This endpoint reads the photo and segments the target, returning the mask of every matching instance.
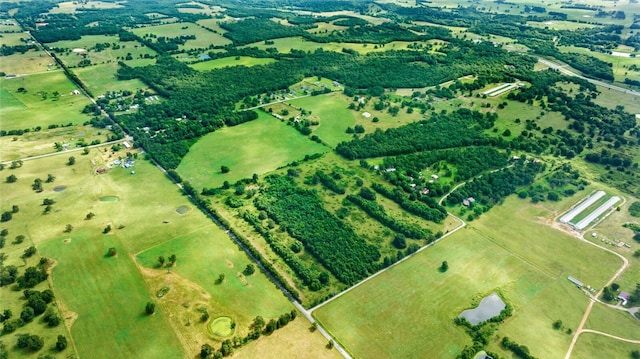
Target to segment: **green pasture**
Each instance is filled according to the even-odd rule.
[[[563,30],[574,31],[580,29],[598,27],[598,25],[590,24],[582,22],[564,21],[553,20],[551,21],[542,22],[536,21],[528,21],[526,24],[529,26],[540,28],[545,28],[557,30]]]
[[[569,46],[562,46],[558,48],[563,52],[571,52],[583,54],[591,56],[612,64],[612,67],[615,81],[619,82],[623,82],[625,78],[629,78],[632,80],[640,81],[640,73],[628,70],[626,67],[630,66],[639,62],[638,58],[616,56],[609,54],[602,53],[579,47]]]
[[[144,266],[150,268],[157,268],[159,256],[169,257],[172,253],[177,256],[177,265],[171,270],[186,279],[197,284],[213,296],[214,305],[210,311],[211,318],[226,316],[234,318],[238,321],[238,327],[246,328],[251,324],[251,320],[257,315],[267,318],[275,318],[292,309],[291,305],[278,289],[263,275],[258,271],[250,276],[245,276],[241,273],[250,262],[245,253],[235,246],[228,236],[213,223],[194,232],[188,233],[138,254],[136,259]],[[215,283],[220,274],[225,274],[225,280],[220,284]]]
[[[174,38],[181,35],[195,35],[196,39],[186,41],[185,45],[179,45],[179,48],[186,50],[201,48],[207,48],[212,45],[217,46],[223,46],[231,43],[231,40],[228,39],[219,34],[207,30],[193,23],[180,22],[182,23],[177,23],[131,29],[132,32],[141,37],[142,37],[146,34],[154,34],[158,37],[163,37]]]
[[[627,112],[635,114],[640,114],[640,96],[636,96],[624,93],[599,86],[596,87],[600,93],[597,98],[592,101],[597,104],[605,107],[614,109],[617,106],[623,106]]]
[[[596,330],[627,339],[640,340],[640,324],[637,319],[627,312],[622,311],[607,307],[597,302],[593,307],[585,326],[586,329]],[[624,288],[622,289],[632,293],[635,288]]]
[[[259,112],[259,119],[233,127],[225,127],[203,137],[191,147],[189,152],[178,167],[178,171],[184,179],[192,183],[196,188],[205,187],[220,187],[225,180],[233,183],[242,178],[250,178],[254,173],[261,174],[268,172],[293,161],[300,160],[307,154],[326,152],[328,148],[311,140],[297,132],[294,128],[263,112]],[[225,174],[221,173],[220,169],[222,165],[230,167],[230,172]]]
[[[206,71],[220,68],[236,66],[245,66],[249,67],[257,65],[263,65],[272,63],[277,60],[270,58],[257,58],[246,56],[241,56],[239,57],[227,57],[191,64],[189,66],[194,69],[200,71]]]
[[[349,140],[350,135],[345,132],[348,127],[352,127],[355,123],[355,117],[352,111],[348,109],[348,103],[341,94],[337,93],[315,96],[296,99],[288,102],[292,107],[301,108],[311,112],[308,119],[317,119],[320,124],[313,129],[313,133],[333,148],[340,142]]]
[[[29,37],[23,33],[0,33],[0,45],[13,46],[22,45],[27,44],[20,39],[26,38],[28,39]]]
[[[531,348],[533,354],[539,357],[557,357],[563,355],[571,339],[569,335],[552,330],[552,323],[559,318],[570,328],[577,327],[589,299],[565,279],[570,274],[594,286],[602,285],[619,266],[619,260],[609,254],[545,226],[538,219],[550,215],[549,210],[510,197],[503,205],[497,206],[464,229],[340,298],[318,309],[314,314],[354,356],[411,357],[428,351],[435,357],[453,357],[471,341],[462,329],[453,325],[453,318],[476,301],[493,291],[499,291],[514,307],[514,315],[499,327],[499,336],[508,336],[514,340]],[[440,274],[438,268],[443,259],[449,262],[449,271]],[[503,353],[497,342],[491,342],[488,349]]]
[[[221,35],[228,31],[222,28],[219,24],[221,20],[212,18],[210,19],[206,19],[198,20],[196,23],[204,27],[211,29],[215,31],[219,34]]]
[[[115,2],[99,1],[89,1],[82,3],[74,1],[69,1],[65,2],[61,2],[48,13],[53,14],[74,14],[79,8],[82,12],[83,9],[93,9],[91,10],[105,9],[122,8],[123,6]]]
[[[110,91],[114,91],[118,92],[124,90],[128,90],[134,93],[139,89],[146,89],[147,87],[140,79],[122,80],[118,80],[116,75],[119,65],[114,62],[109,63],[74,69],[74,73],[78,76],[88,89],[92,92],[93,96],[98,96]],[[140,66],[144,64],[153,64],[156,60],[148,59],[142,60],[134,60]],[[133,66],[129,62],[128,66]]]
[[[75,148],[79,141],[89,144],[95,140],[106,142],[111,131],[104,129],[100,129],[89,126],[76,125],[68,127],[61,127],[54,129],[44,129],[40,131],[32,131],[19,136],[8,136],[0,137],[0,161],[7,161],[44,154],[53,153],[57,151],[54,145],[57,142],[61,144],[68,144],[69,148]]]
[[[596,334],[590,333],[584,333],[580,335],[572,353],[572,358],[590,359],[611,358],[632,358],[630,352],[640,350],[640,345],[621,341]]]
[[[30,74],[47,72],[56,70],[55,61],[44,52],[37,50],[31,50],[23,54],[15,54],[7,56],[3,56],[0,62],[0,71],[4,72],[7,74]]]
[[[21,26],[13,19],[9,18],[5,18],[5,19],[0,20],[0,33],[6,33],[21,32],[22,30]]]
[[[100,64],[108,64],[113,63],[112,67],[116,65],[120,60],[130,66],[142,66],[153,62],[152,58],[156,56],[155,51],[136,41],[128,42],[120,42],[118,38],[114,36],[98,35],[90,35],[84,36],[79,40],[71,41],[60,41],[49,44],[50,47],[68,49],[64,52],[57,52],[56,54],[61,61],[68,67],[78,67],[78,63],[85,59],[89,59],[93,65]],[[93,47],[99,43],[109,43],[111,46],[101,51],[96,51]],[[83,53],[75,52],[72,49],[83,49],[88,51]],[[121,47],[114,50],[114,45],[118,45]],[[130,55],[130,60],[125,59]],[[150,57],[145,60],[144,56]]]
[[[57,261],[52,277],[56,294],[70,311],[77,313],[77,318],[72,325],[71,330],[79,355],[95,358],[112,358],[120,355],[140,357],[160,357],[165,356],[178,357],[182,355],[181,345],[168,324],[168,319],[159,310],[152,316],[146,315],[144,311],[145,305],[152,297],[148,292],[143,279],[118,235],[104,235],[98,230],[82,231],[54,239],[38,246],[43,255]],[[107,257],[106,253],[110,247],[116,248],[119,254],[114,257]]]
[[[202,8],[197,8],[177,7],[177,10],[182,13],[199,14],[205,14],[209,16],[214,16],[224,11],[225,9],[219,6],[215,5],[209,5],[197,2],[191,2],[188,4],[193,4],[200,5]]]
[[[394,41],[384,45],[385,46],[369,43],[340,43],[336,42],[320,43],[307,40],[301,37],[288,37],[286,38],[274,39],[272,44],[267,45],[262,41],[243,46],[246,47],[257,47],[261,49],[275,48],[282,53],[288,53],[293,49],[305,51],[314,51],[318,49],[322,49],[326,51],[330,51],[341,52],[343,48],[354,50],[362,54],[373,52],[381,52],[391,50],[404,50],[408,48],[407,46],[414,43],[406,41]]]
[[[77,40],[62,40],[51,43],[46,44],[47,47],[52,48],[67,48],[72,50],[78,48],[87,50],[92,47],[93,47],[98,43],[103,43],[118,44],[120,43],[118,35],[86,35]],[[127,42],[122,44],[127,44]]]
[[[0,116],[2,120],[0,124],[0,129],[6,130],[30,128],[38,126],[45,128],[53,124],[58,125],[72,123],[82,123],[90,118],[80,111],[91,101],[82,95],[73,95],[73,91],[78,88],[61,72],[50,72],[23,76],[8,79],[4,78],[0,79],[0,86],[2,90],[0,94],[2,102],[6,98],[12,106],[0,108]],[[16,90],[23,87],[27,92],[20,93]],[[56,99],[53,94],[59,92],[60,97]],[[22,103],[21,107],[18,102]]]

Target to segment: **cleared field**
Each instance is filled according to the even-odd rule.
[[[144,306],[151,298],[140,275],[117,235],[103,235],[98,231],[83,231],[47,242],[39,246],[43,256],[56,259],[57,263],[52,274],[56,292],[69,311],[77,313],[77,318],[73,323],[71,331],[80,356],[89,356],[95,358],[113,358],[116,353],[126,353],[138,357],[182,356],[180,344],[168,324],[165,316],[160,311],[151,316],[144,314]],[[107,249],[113,246],[121,254],[116,257],[106,257]]]
[[[635,96],[606,88],[600,86],[596,86],[600,94],[597,98],[592,101],[597,104],[609,108],[613,109],[617,106],[623,106],[627,112],[638,114],[640,114],[640,96]]]
[[[640,340],[640,322],[629,314],[629,313],[613,309],[600,304],[594,305],[584,328],[596,330],[627,339]],[[631,293],[635,288],[623,288]],[[640,343],[638,346],[638,350],[640,350]]]
[[[68,144],[70,148],[74,148],[80,140],[87,144],[95,140],[106,142],[107,136],[112,133],[105,129],[98,129],[91,126],[74,125],[76,126],[65,127],[26,133],[20,136],[8,136],[0,137],[0,162],[15,160],[22,158],[56,152],[55,143]]]
[[[310,328],[311,326],[307,320],[299,316],[299,317],[271,335],[262,337],[260,340],[252,342],[236,351],[231,357],[236,359],[247,358],[279,359],[286,358],[315,359],[329,359],[333,358],[338,359],[343,357],[336,350],[327,348],[327,340],[317,331],[311,332]]]
[[[147,34],[152,34],[161,37],[174,38],[183,35],[195,35],[195,39],[189,40],[186,41],[185,45],[179,45],[179,49],[184,49],[186,50],[202,48],[207,48],[212,45],[215,46],[223,46],[231,43],[231,41],[220,34],[209,31],[193,23],[176,23],[172,24],[168,24],[148,27],[141,27],[130,30],[132,32],[141,37],[143,37]]]
[[[532,349],[532,354],[541,357],[562,357],[568,346],[571,336],[552,330],[552,322],[560,318],[569,329],[576,327],[588,302],[587,298],[565,279],[568,274],[574,274],[596,286],[602,285],[619,264],[616,258],[539,223],[538,218],[549,215],[548,210],[509,198],[504,205],[495,207],[480,219],[471,223],[469,228],[456,233],[442,242],[316,311],[315,315],[355,357],[415,357],[427,352],[436,357],[452,357],[471,341],[461,328],[455,326],[452,321],[462,310],[472,307],[471,303],[496,290],[501,293],[514,307],[514,315],[499,327],[499,336],[507,336]],[[443,260],[448,260],[449,270],[445,273],[438,272],[437,268]],[[495,341],[488,348],[501,353],[505,352]]]
[[[245,56],[240,56],[238,57],[228,57],[192,64],[188,65],[192,68],[199,71],[206,71],[220,68],[236,66],[246,66],[248,67],[258,65],[263,65],[272,63],[277,60],[270,58],[257,58]]]
[[[640,72],[629,71],[626,67],[639,63],[637,58],[616,56],[610,54],[606,54],[579,47],[572,47],[562,46],[558,48],[563,52],[571,52],[583,54],[591,56],[612,64],[612,67],[615,81],[623,82],[626,77],[632,80],[640,81]]]
[[[92,65],[101,64],[111,64],[115,67],[118,61],[124,62],[130,66],[139,66],[151,63],[156,55],[155,51],[136,41],[126,42],[120,42],[117,36],[95,35],[83,36],[80,40],[70,41],[59,41],[47,45],[52,48],[65,49],[63,52],[57,50],[56,54],[61,61],[68,67],[75,68],[82,60],[89,60]],[[109,44],[110,46],[98,51],[94,48],[98,44]],[[78,52],[73,50],[78,49],[87,50],[84,52]]]
[[[6,130],[30,128],[41,126],[46,129],[48,125],[56,124],[81,123],[89,119],[87,115],[81,113],[82,108],[91,102],[85,96],[71,94],[77,87],[61,72],[52,72],[48,73],[36,74],[8,79],[0,78],[0,86],[4,91],[0,92],[0,101],[4,101],[5,96],[11,95],[14,99],[8,99],[14,106],[8,108],[0,107],[0,116],[2,120],[0,124],[0,129]],[[16,100],[20,102],[24,107],[17,106]],[[24,92],[18,92],[18,88],[24,88]],[[55,93],[59,93],[59,97],[55,97]]]
[[[158,256],[168,257],[174,253],[178,259],[177,265],[172,271],[198,285],[207,292],[212,294],[215,304],[210,312],[212,318],[220,316],[232,316],[238,323],[238,328],[244,332],[255,316],[259,315],[265,318],[276,318],[285,312],[289,312],[293,307],[280,291],[262,275],[243,276],[242,272],[250,262],[246,255],[235,246],[224,232],[213,224],[154,247],[137,255],[138,261],[147,268],[157,268]],[[225,274],[225,281],[221,284],[216,284],[216,280],[220,274]],[[224,291],[224,295],[215,295]]]
[[[139,89],[145,89],[148,87],[141,80],[137,79],[125,80],[124,81],[116,79],[116,73],[119,65],[116,62],[73,69],[74,72],[88,88],[92,92],[93,96],[98,96],[109,91],[116,91],[129,90],[135,93]],[[135,62],[137,66],[142,66],[148,64],[153,64],[156,60],[148,59],[138,60],[126,62],[130,66],[135,66],[131,62]]]
[[[91,9],[93,10],[102,9],[120,8],[124,7],[116,2],[90,1],[84,2],[69,1],[65,2],[58,3],[56,7],[52,9],[49,13],[54,14],[71,14],[75,13],[79,9]]]
[[[526,24],[529,26],[541,28],[545,28],[557,30],[567,30],[571,31],[579,29],[590,28],[598,27],[598,25],[590,24],[583,22],[559,21],[548,21],[544,22],[528,21]]]
[[[362,54],[373,52],[381,52],[391,50],[403,50],[408,48],[407,46],[414,43],[405,41],[394,41],[382,46],[370,43],[339,43],[335,42],[319,43],[307,40],[301,37],[288,37],[286,38],[274,39],[272,44],[267,45],[262,42],[258,42],[243,46],[246,47],[257,47],[261,49],[275,48],[282,53],[288,53],[293,49],[305,51],[314,51],[321,48],[326,51],[330,51],[341,52],[343,48],[354,50]]]
[[[606,358],[631,358],[631,352],[634,351],[640,350],[640,345],[631,343],[624,342],[614,339],[591,333],[581,334],[572,353],[573,358],[595,359]]]
[[[348,104],[344,99],[342,95],[338,93],[324,95],[314,96],[292,100],[288,102],[291,106],[304,109],[311,112],[310,119],[317,119],[320,124],[313,131],[318,137],[334,148],[339,142],[348,140],[351,136],[345,132],[348,127],[352,127],[355,123],[354,113],[347,108]]]
[[[20,39],[24,38],[28,39],[29,37],[23,33],[0,33],[0,45],[13,46],[21,45],[25,45],[25,43]]]
[[[297,132],[294,128],[263,112],[259,112],[259,119],[233,127],[226,127],[205,136],[192,146],[178,168],[179,172],[183,178],[189,181],[198,188],[203,187],[220,187],[225,180],[231,183],[243,178],[250,178],[254,173],[261,174],[268,172],[293,161],[302,159],[305,155],[326,152],[328,148],[311,140]],[[230,167],[230,172],[223,175],[220,171],[222,165]]]
[[[55,60],[42,51],[31,50],[23,54],[15,54],[7,56],[3,56],[0,62],[0,71],[4,72],[7,74],[29,74],[45,72],[57,69],[57,66],[54,66]]]

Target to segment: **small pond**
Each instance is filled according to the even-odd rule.
[[[176,212],[179,214],[186,214],[189,210],[190,208],[188,206],[184,206],[184,205],[176,208]]]
[[[68,186],[61,185],[59,186],[57,186],[53,188],[53,191],[56,192],[60,192],[64,191],[67,187]]]
[[[100,198],[101,203],[102,202],[114,202],[118,201],[118,197],[116,196],[104,196]]]
[[[481,303],[476,308],[463,311],[459,316],[465,318],[473,325],[477,324],[499,315],[502,310],[507,306],[502,300],[496,293],[493,293],[488,296],[482,299]]]

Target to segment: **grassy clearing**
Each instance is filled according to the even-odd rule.
[[[612,64],[612,67],[615,81],[619,82],[623,82],[626,77],[632,80],[640,81],[640,72],[628,71],[627,67],[638,63],[638,58],[623,57],[606,54],[579,47],[574,47],[562,46],[558,48],[563,52],[571,52],[583,54],[591,56]]]
[[[588,359],[613,358],[631,358],[631,352],[635,350],[639,350],[639,345],[631,343],[624,342],[599,335],[590,333],[585,333],[580,335],[576,345],[572,353],[572,357]]]
[[[249,67],[257,65],[263,65],[272,63],[276,61],[275,59],[267,58],[256,58],[245,56],[241,56],[237,57],[227,57],[188,65],[192,68],[199,71],[206,71],[220,68],[236,66],[245,66]]]
[[[84,3],[80,3],[75,1],[64,2],[58,3],[56,7],[52,9],[49,13],[54,14],[74,14],[79,8],[82,12],[83,9],[93,9],[91,10],[103,9],[122,8],[123,6],[119,4],[114,2],[92,1],[88,1]]]
[[[326,51],[330,51],[341,52],[343,48],[354,50],[362,54],[373,52],[381,52],[391,50],[403,50],[408,48],[407,46],[414,43],[405,41],[394,41],[382,46],[376,44],[368,43],[361,44],[359,43],[339,43],[335,42],[323,43],[319,43],[307,40],[301,37],[289,37],[273,40],[273,44],[267,45],[262,42],[258,42],[247,45],[244,47],[257,47],[261,49],[275,48],[282,53],[288,53],[293,49],[305,51],[314,51],[321,48]]]
[[[595,304],[586,323],[585,328],[601,331],[606,333],[624,338],[636,340],[640,340],[640,324],[637,319],[631,316],[629,313],[610,308],[600,304]],[[631,288],[625,288],[629,291],[632,291]]]
[[[53,124],[58,125],[72,123],[82,123],[90,118],[80,111],[91,101],[82,95],[73,95],[72,92],[78,88],[61,72],[51,72],[49,73],[36,74],[9,79],[0,79],[0,86],[4,91],[0,92],[0,101],[4,101],[5,95],[14,106],[8,108],[0,107],[0,115],[3,119],[0,124],[0,129],[5,130],[31,128],[38,126],[46,127]],[[23,88],[27,91],[23,93],[17,92],[18,88]],[[21,102],[24,107],[15,106],[17,101]],[[59,92],[60,98],[53,97],[55,92]],[[7,96],[12,95],[13,99]]]
[[[47,242],[39,246],[43,254],[58,261],[52,275],[57,294],[69,311],[77,313],[77,318],[73,323],[71,331],[80,355],[98,358],[112,358],[115,353],[126,353],[138,357],[181,356],[180,344],[168,325],[166,317],[159,311],[152,316],[144,314],[144,305],[151,299],[142,278],[117,235],[103,235],[98,232],[83,231]],[[114,247],[120,254],[115,257],[105,257],[109,247]]]
[[[563,354],[570,341],[570,336],[553,330],[551,324],[560,318],[568,328],[575,328],[579,322],[588,299],[566,280],[566,275],[573,275],[593,284],[602,285],[619,264],[616,258],[550,228],[538,221],[551,215],[547,209],[510,198],[503,205],[497,206],[478,220],[471,222],[469,228],[456,233],[439,244],[313,313],[354,355],[366,357],[374,354],[381,357],[414,356],[427,351],[437,357],[453,356],[471,341],[463,331],[452,323],[454,317],[476,300],[497,289],[514,307],[514,316],[499,328],[499,336],[508,336],[532,349],[534,355],[542,357],[557,357]],[[450,268],[446,273],[439,273],[437,269],[442,260],[448,260]],[[494,341],[488,348],[500,352],[504,351]]]
[[[600,93],[594,101],[597,104],[609,108],[614,108],[619,105],[624,107],[626,111],[635,114],[640,114],[640,96],[635,96],[606,88],[598,86],[597,87]]]
[[[355,123],[355,117],[352,111],[348,110],[348,103],[342,95],[337,93],[308,97],[289,101],[290,105],[297,108],[301,108],[312,112],[308,119],[317,120],[320,124],[314,129],[314,133],[330,146],[335,147],[339,142],[348,140],[351,136],[345,132],[348,127],[352,127]]]
[[[231,43],[231,41],[220,34],[212,32],[194,23],[175,23],[173,24],[169,24],[147,27],[141,27],[133,29],[130,31],[143,38],[147,34],[153,34],[159,37],[165,36],[163,37],[173,38],[182,35],[195,35],[196,38],[192,40],[188,40],[184,45],[179,45],[179,49],[189,50],[194,49],[203,48],[205,49],[212,45],[215,46],[223,46]]]
[[[282,294],[262,275],[243,276],[242,272],[250,261],[244,253],[234,246],[226,234],[212,224],[198,230],[152,248],[137,255],[138,261],[147,268],[157,268],[158,257],[162,255],[166,258],[172,254],[176,255],[178,259],[177,265],[172,270],[177,274],[197,284],[209,293],[214,294],[222,291],[226,294],[215,296],[216,305],[210,310],[211,318],[222,316],[232,316],[238,323],[238,328],[243,331],[248,327],[254,317],[259,315],[265,318],[276,318],[280,315],[291,310],[292,306]],[[220,284],[216,284],[216,280],[220,274],[225,274],[225,280]]]
[[[579,29],[598,27],[598,25],[583,23],[579,22],[563,21],[550,21],[544,22],[528,21],[527,24],[529,26],[541,28],[545,28],[557,30],[566,30],[573,31]]]
[[[268,172],[293,161],[301,159],[307,154],[326,152],[328,148],[310,140],[297,132],[294,128],[263,112],[259,112],[259,119],[233,127],[226,127],[203,137],[193,146],[178,168],[180,174],[198,188],[203,187],[220,187],[225,180],[231,183],[243,178],[250,178],[254,173],[261,174]],[[225,174],[221,173],[220,169],[222,165],[228,166],[231,171]]]
[[[56,70],[58,66],[54,66],[55,62],[53,59],[44,52],[39,50],[32,50],[22,54],[15,54],[7,56],[3,56],[0,62],[0,71],[4,72],[7,74],[31,74]],[[53,66],[48,66],[50,64]]]
[[[23,38],[29,38],[23,33],[0,33],[0,45],[12,46],[23,45],[26,43],[21,40]]]
[[[74,69],[74,72],[88,88],[95,97],[110,91],[116,91],[129,90],[135,93],[139,89],[146,89],[147,87],[140,79],[134,79],[121,81],[116,78],[116,74],[118,67],[116,62]],[[156,60],[148,59],[136,60],[139,67],[145,64],[152,64]],[[128,65],[133,66],[129,62]]]
[[[278,330],[269,336],[263,337],[259,340],[251,343],[235,352],[231,357],[236,359],[247,358],[281,359],[279,358],[321,359],[342,358],[338,351],[326,348],[327,343],[325,338],[317,331],[311,332],[309,322],[301,317],[299,317],[282,328]]]
[[[3,150],[0,153],[0,162],[15,160],[22,158],[56,152],[54,144],[58,142],[62,144],[67,143],[71,149],[80,141],[84,141],[84,143],[90,143],[96,139],[104,143],[111,132],[105,129],[98,129],[91,126],[74,125],[76,126],[65,127],[26,133],[20,136],[11,137],[11,136],[0,137],[0,146]]]

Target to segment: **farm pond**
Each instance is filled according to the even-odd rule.
[[[481,322],[485,321],[500,314],[500,312],[507,306],[495,292],[482,299],[480,303],[476,308],[472,309],[465,310],[458,316],[464,318],[468,320],[472,325],[476,325]]]

